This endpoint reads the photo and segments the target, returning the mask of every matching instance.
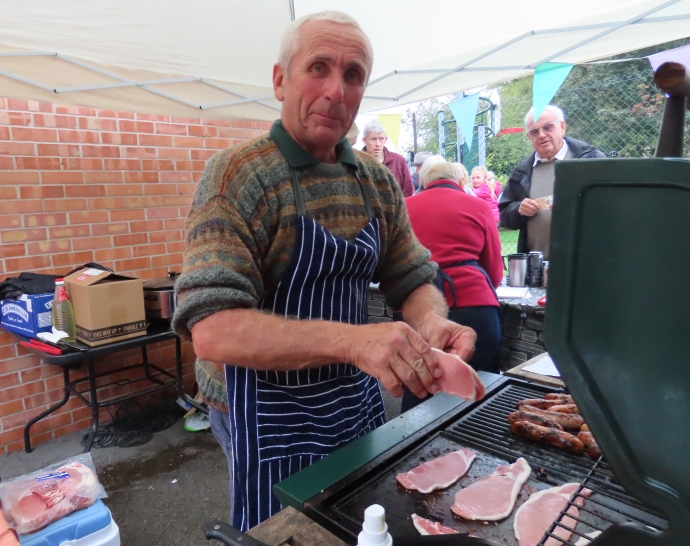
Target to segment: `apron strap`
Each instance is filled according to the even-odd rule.
[[[298,178],[297,172],[294,168],[289,167],[291,174],[296,207],[298,216],[306,216],[304,202]],[[362,196],[367,216],[370,220],[375,218],[373,206],[369,197],[360,178],[358,171],[351,167],[348,166],[348,171],[356,177]]]
[[[482,273],[495,296],[498,302],[498,297],[495,289],[486,270],[481,266],[477,260],[467,260],[455,263],[443,267],[439,266],[436,278],[434,280],[434,285],[444,294],[444,286],[446,283],[449,285],[453,300],[453,308],[457,306],[456,294],[454,288],[451,277],[443,270],[445,270],[457,267],[466,266],[474,267]]]

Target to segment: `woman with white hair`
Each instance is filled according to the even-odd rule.
[[[432,260],[438,263],[439,267],[436,284],[444,292],[449,308],[449,319],[474,329],[477,334],[475,353],[469,363],[474,369],[498,373],[500,334],[499,305],[495,291],[503,276],[503,267],[499,234],[491,208],[483,201],[465,193],[463,187],[468,180],[467,170],[460,164],[446,162],[441,156],[432,156],[425,161],[420,171],[420,193],[405,199],[411,224],[416,237],[431,253]],[[402,410],[406,411],[422,401],[407,390],[403,397]]]

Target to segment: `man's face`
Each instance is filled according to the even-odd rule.
[[[563,145],[563,137],[565,133],[566,124],[565,121],[557,122],[554,114],[545,110],[535,124],[531,119],[527,122],[527,134],[533,148],[539,155],[543,159],[551,159],[556,155]]]
[[[366,146],[366,152],[377,157],[382,157],[384,145],[387,140],[387,137],[385,133],[381,133],[369,132],[363,139]]]
[[[274,92],[277,99],[284,103],[281,117],[285,129],[301,146],[321,160],[324,153],[333,153],[337,143],[344,138],[353,122],[363,96],[368,75],[367,71],[370,61],[364,37],[352,27],[328,21],[308,21],[301,27],[298,42],[298,49],[293,56],[289,72],[276,63],[273,74]]]

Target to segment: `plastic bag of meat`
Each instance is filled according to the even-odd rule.
[[[99,498],[108,497],[98,479],[90,454],[79,455],[29,474],[5,481],[0,482],[0,506],[11,527],[21,534],[27,534],[40,530],[55,521],[75,511],[89,507]]]

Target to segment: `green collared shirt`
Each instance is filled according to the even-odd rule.
[[[284,127],[281,120],[279,119],[274,121],[269,133],[270,136],[273,140],[289,165],[294,168],[316,165],[321,162],[304,149],[292,138]],[[338,143],[335,148],[338,163],[345,163],[359,168],[353,151],[349,141],[345,138]]]

